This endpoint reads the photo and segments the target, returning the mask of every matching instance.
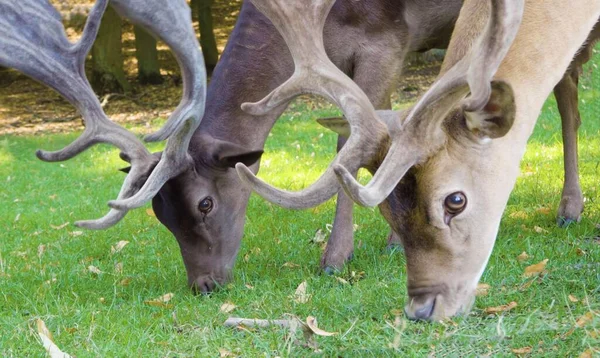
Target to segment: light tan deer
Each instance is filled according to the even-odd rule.
[[[378,205],[385,218],[403,241],[407,264],[408,302],[404,310],[409,318],[433,320],[468,312],[473,302],[475,289],[492,251],[502,214],[519,172],[519,163],[544,101],[563,75],[600,16],[600,0],[581,0],[569,2],[557,0],[490,0],[466,0],[459,16],[441,73],[434,84],[409,111],[401,113],[389,111],[375,112],[363,94],[332,68],[324,56],[318,41],[322,23],[313,21],[324,16],[330,0],[315,0],[309,8],[293,7],[284,0],[273,1],[255,0],[256,5],[269,16],[283,34],[294,56],[297,71],[288,82],[258,103],[242,105],[247,110],[257,114],[275,107],[279,102],[301,92],[317,92],[332,98],[343,110],[352,131],[347,144],[316,183],[300,192],[288,192],[276,189],[259,180],[241,164],[237,165],[239,176],[264,198],[287,207],[302,208],[318,205],[334,195],[339,186],[335,179],[336,174],[347,194],[356,202],[366,206]],[[362,186],[350,175],[360,167],[377,170],[368,185]]]

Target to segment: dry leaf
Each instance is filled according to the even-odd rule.
[[[321,243],[325,242],[326,237],[326,233],[321,229],[318,229],[315,233],[314,237],[312,238],[312,242],[315,243]]]
[[[152,217],[156,217],[156,215],[152,209],[153,208],[148,208],[147,210],[146,208],[146,213],[147,215]]]
[[[225,313],[229,313],[233,311],[236,307],[233,303],[229,302],[225,302],[225,303],[221,305],[220,310],[221,312]]]
[[[53,342],[51,333],[47,328],[44,322],[40,318],[36,322],[37,329],[40,339],[44,348],[47,352],[50,358],[72,358],[69,354],[65,353],[59,349],[57,345]]]
[[[532,347],[526,346],[528,347],[516,348],[510,350],[515,354],[520,355],[522,355],[527,354],[532,352]]]
[[[114,269],[115,273],[120,274],[122,274],[123,270],[123,263],[121,262],[117,262],[114,267]]]
[[[535,232],[540,234],[544,233],[548,233],[548,231],[538,226],[534,226],[534,230]]]
[[[594,313],[590,311],[591,312],[588,312],[584,315],[579,318],[576,322],[576,326],[580,328],[586,325],[593,320],[594,316]]]
[[[44,321],[38,318],[36,321],[36,325],[38,333],[46,335],[50,340],[53,340],[53,338],[52,334],[48,329]]]
[[[98,268],[96,266],[90,265],[89,264],[88,268],[87,268],[90,273],[98,275],[102,273],[102,271]]]
[[[291,262],[287,262],[283,264],[282,267],[292,268],[296,268],[301,266],[299,265]]]
[[[128,277],[127,277],[123,279],[119,282],[119,285],[123,286],[127,286],[131,283],[132,279]]]
[[[253,286],[249,284],[245,284],[245,287],[252,290],[253,288],[254,290],[254,286]]]
[[[579,256],[584,256],[588,253],[587,252],[580,248],[577,248],[576,250],[576,254]]]
[[[41,258],[46,249],[46,245],[42,244],[38,246],[38,258],[42,259]]]
[[[297,302],[303,304],[303,303],[307,303],[309,301],[310,297],[311,296],[306,293],[307,286],[307,282],[303,281],[297,288],[295,292],[294,299]]]
[[[488,284],[484,283],[480,283],[477,285],[476,292],[476,296],[486,296],[491,286]]]
[[[591,358],[593,357],[593,353],[591,349],[588,349],[580,354],[579,358]]]
[[[336,275],[335,279],[339,282],[343,284],[348,284],[350,283],[346,280],[340,277],[337,277]]]
[[[171,304],[166,304],[174,297],[174,293],[167,293],[153,300],[148,300],[144,301],[145,304],[156,307],[166,308],[170,309],[174,306]]]
[[[600,331],[596,330],[592,330],[594,331],[588,331],[587,333],[592,339],[596,339],[600,337]]]
[[[517,260],[520,262],[521,262],[525,261],[529,259],[529,255],[524,251],[522,253],[517,256]]]
[[[114,254],[120,252],[129,242],[130,241],[120,240],[115,246],[111,246],[111,254]]]
[[[528,218],[528,214],[526,212],[522,211],[515,211],[517,212],[513,212],[508,216],[514,219],[526,219]]]
[[[508,311],[516,307],[517,307],[517,302],[513,301],[508,304],[494,307],[491,307],[485,308],[484,312],[489,315],[493,314],[497,314],[499,313]]]
[[[313,333],[320,336],[332,336],[338,333],[336,332],[329,332],[322,330],[318,327],[316,318],[312,316],[308,316],[306,319],[306,323],[308,327],[312,332]]]
[[[547,215],[552,213],[552,210],[550,208],[546,207],[542,207],[537,209],[536,208],[536,212],[544,215]]]
[[[548,261],[548,259],[545,259],[537,264],[531,265],[525,268],[524,275],[526,277],[531,277],[539,274],[543,272],[545,268]]]
[[[572,295],[568,295],[569,302],[570,300],[573,303],[575,303],[579,301],[579,299]]]
[[[65,222],[67,223],[64,223],[60,225],[56,226],[51,224],[50,226],[54,229],[58,230],[63,228],[67,226],[68,224],[69,226],[69,222]]]
[[[231,352],[223,348],[219,348],[219,350],[220,358],[233,357],[235,357],[235,355]]]

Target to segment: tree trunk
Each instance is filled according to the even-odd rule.
[[[131,91],[131,85],[127,82],[123,68],[123,59],[121,49],[121,41],[122,21],[116,11],[109,6],[104,14],[99,31],[92,49],[92,78],[91,82],[93,87],[98,93],[121,92],[127,92]]]
[[[136,57],[138,62],[138,79],[141,84],[159,84],[163,82],[163,79],[160,73],[160,68],[158,60],[158,54],[156,46],[157,40],[144,29],[134,25],[136,53]]]
[[[197,15],[199,23],[200,33],[200,43],[203,53],[205,62],[208,72],[212,71],[216,65],[218,60],[218,52],[213,28],[212,13],[212,9],[213,0],[192,0],[192,9],[197,9]]]

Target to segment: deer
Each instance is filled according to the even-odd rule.
[[[327,60],[320,35],[325,15],[332,5],[330,0],[316,0],[305,6],[288,4],[283,0],[254,0],[255,5],[275,23],[293,54],[296,70],[286,82],[258,102],[244,103],[241,108],[251,113],[267,112],[300,93],[311,92],[325,96],[341,108],[347,121],[348,141],[317,181],[301,191],[291,192],[276,188],[259,179],[241,162],[235,166],[245,184],[265,199],[284,207],[299,209],[318,205],[333,196],[341,187],[352,200],[363,206],[379,206],[380,211],[402,242],[406,259],[408,301],[403,309],[409,319],[433,321],[468,313],[474,303],[475,289],[491,255],[503,212],[519,172],[519,165],[528,140],[545,99],[561,80],[579,49],[589,36],[600,15],[600,0],[582,0],[569,4],[556,0],[542,2],[530,0],[466,0],[461,10],[439,75],[433,85],[408,111],[376,111],[364,93]],[[352,174],[362,166],[374,173],[367,185],[361,185]]]
[[[228,279],[243,235],[244,218],[250,191],[239,187],[233,166],[240,160],[257,170],[266,136],[284,107],[261,116],[251,116],[240,110],[239,106],[247,98],[263,96],[291,74],[293,64],[283,40],[269,20],[249,2],[243,4],[238,21],[208,89],[205,118],[190,137],[187,153],[190,158],[183,159],[185,170],[169,177],[152,199],[154,210],[159,220],[177,237],[188,278],[188,286],[206,294]],[[450,34],[463,1],[429,1],[424,7],[405,0],[394,3],[395,12],[388,12],[388,4],[373,0],[357,3],[334,3],[324,28],[324,40],[327,53],[342,71],[351,75],[376,108],[389,108],[389,93],[400,72],[405,54],[410,51],[422,51],[433,47],[446,48]],[[160,0],[142,4],[139,1],[114,0],[111,3],[121,15],[142,26],[167,43],[174,52],[182,68],[184,90],[183,100],[167,123],[167,126],[157,134],[148,136],[147,140],[162,140],[191,112],[197,120],[202,116],[201,64],[189,25],[188,9],[179,2],[170,3],[166,8]],[[352,201],[340,192],[331,237],[321,259],[321,266],[327,273],[341,268],[353,252]],[[162,158],[161,152],[151,155],[140,149],[145,160],[133,160],[140,164],[136,171],[130,173],[123,198],[137,193]],[[575,214],[562,216],[573,222],[581,212],[583,201],[576,174],[576,147],[575,147],[575,175],[568,176],[574,185],[564,185],[570,199],[566,202]],[[104,219],[76,223],[79,226],[92,229],[105,229],[121,221],[128,209],[112,209]],[[48,12],[52,18],[52,28],[60,33],[57,18],[48,4],[14,8],[17,4],[9,4],[14,11],[26,8],[30,11]],[[574,99],[570,107],[565,107],[572,119],[576,110],[576,86],[569,85],[562,92],[566,98]],[[10,56],[16,54],[1,47],[0,61],[10,65]],[[358,38],[378,45],[365,50]],[[18,29],[32,25],[17,23],[11,25],[18,33]],[[389,242],[393,246],[400,240],[391,234]],[[131,162],[131,154],[122,150],[122,157]],[[120,135],[133,142],[137,142],[129,133]],[[338,142],[339,149],[345,141],[343,132]],[[577,76],[565,76],[566,81],[576,81]],[[151,195],[136,203],[136,207],[147,200]],[[363,32],[372,32],[371,38],[366,38]],[[326,126],[333,127],[333,120],[328,120]],[[183,150],[178,155],[182,158],[186,157]],[[30,40],[21,38],[23,44]],[[180,142],[185,146],[187,138]],[[369,14],[363,17],[356,14]]]
[[[242,102],[261,97],[283,82],[293,71],[293,61],[282,38],[268,19],[249,2],[244,2],[236,25],[205,95],[198,69],[203,66],[190,29],[189,11],[180,1],[166,6],[158,0],[146,4],[138,1],[112,0],[110,4],[121,14],[160,38],[173,50],[181,66],[184,85],[182,101],[161,130],[146,137],[148,141],[170,140],[164,152],[150,154],[138,146],[138,139],[118,128],[122,143],[113,143],[121,149],[121,157],[132,164],[118,200],[109,202],[111,209],[103,219],[77,222],[77,226],[92,229],[105,229],[117,224],[127,212],[151,200],[158,220],[171,231],[179,244],[190,287],[196,291],[206,293],[221,285],[229,278],[242,238],[247,204],[251,191],[240,185],[234,166],[240,161],[258,171],[260,158],[269,132],[285,106],[263,116],[250,115],[239,109]],[[329,56],[364,89],[377,108],[390,108],[389,96],[400,73],[403,60],[407,52],[446,47],[462,1],[429,0],[427,8],[407,0],[396,0],[393,6],[381,0],[371,0],[363,2],[337,2],[325,27],[325,40]],[[321,262],[325,271],[341,268],[353,251],[352,202],[342,194],[338,204],[333,231]],[[35,72],[40,60],[30,59],[24,63],[16,63],[15,58],[19,56],[15,49],[6,48],[5,42],[30,28],[42,31],[24,19],[14,22],[5,15],[0,18],[9,24],[5,33],[1,34],[0,63],[17,69],[61,92],[67,83],[54,84],[51,77],[70,77]],[[27,8],[38,17],[52,18],[52,42],[65,43],[55,10],[37,0],[29,0],[21,4],[2,4],[15,14]],[[39,151],[38,156],[43,160],[55,161],[68,159],[98,141],[111,141],[106,138],[88,134],[96,125],[86,120],[86,129],[76,153],[70,149],[64,154],[51,155]],[[86,99],[66,97],[84,114],[94,102],[91,91],[77,88],[77,92],[86,93]],[[39,47],[44,41],[20,36],[16,42],[23,44],[17,50],[26,52],[25,45]],[[84,39],[92,44],[94,28],[87,25]],[[177,161],[178,172],[165,173],[171,161]],[[87,20],[94,25],[101,15],[98,9]],[[103,115],[98,114],[110,129],[114,127]],[[83,51],[76,65],[83,68]],[[185,122],[188,116],[193,116],[194,122]],[[96,132],[111,132],[103,127]],[[181,148],[175,151],[175,139]],[[47,49],[48,56],[52,58],[52,49]],[[125,144],[125,139],[136,144]],[[84,77],[78,81],[87,84]],[[341,137],[338,147],[344,145]],[[184,133],[183,124],[189,127]]]

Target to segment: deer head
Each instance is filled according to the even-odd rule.
[[[107,5],[107,0],[98,0],[90,13],[81,38],[75,45],[66,39],[59,13],[46,0],[25,0],[21,1],[0,1],[0,64],[17,69],[60,93],[76,107],[84,119],[85,129],[82,135],[64,149],[55,152],[37,151],[37,155],[41,160],[53,162],[70,159],[96,143],[111,143],[121,150],[121,158],[131,164],[117,199],[109,202],[110,211],[100,219],[75,222],[77,226],[92,229],[105,229],[118,223],[129,210],[142,206],[153,198],[158,218],[175,234],[181,248],[190,286],[204,290],[209,281],[212,286],[214,273],[227,271],[217,258],[221,256],[208,245],[191,244],[189,233],[202,224],[202,220],[179,225],[171,218],[182,210],[180,203],[170,197],[174,191],[185,191],[190,213],[200,215],[209,209],[210,204],[201,193],[192,194],[195,186],[196,164],[188,152],[190,140],[204,113],[206,76],[203,58],[192,27],[189,7],[185,1],[130,1],[114,0],[113,5],[123,14],[164,40],[172,49],[180,65],[184,84],[182,101],[160,130],[145,139],[153,141],[167,139],[165,150],[161,153],[150,154],[136,136],[108,119],[85,76],[84,62],[97,33],[102,15]],[[233,155],[233,149],[220,146],[221,156]],[[245,161],[236,156],[236,161]]]
[[[485,151],[494,141],[508,133],[515,119],[516,108],[513,90],[510,83],[493,78],[517,34],[524,8],[523,1],[491,0],[492,7],[486,1],[475,19],[470,12],[460,16],[476,28],[455,63],[445,64],[444,72],[411,110],[394,115],[389,112],[373,113],[367,103],[361,102],[354,106],[344,106],[344,101],[337,101],[347,117],[350,141],[355,138],[354,146],[338,156],[318,181],[303,191],[291,193],[273,188],[251,175],[242,165],[237,165],[241,178],[266,199],[287,207],[301,208],[320,203],[328,199],[340,186],[331,183],[328,175],[337,175],[342,186],[349,196],[359,204],[369,206],[380,205],[382,213],[403,241],[407,259],[409,301],[405,309],[408,317],[419,319],[436,319],[468,311],[473,300],[475,288],[490,255],[504,205],[510,190],[491,190],[484,185],[503,181],[502,174],[494,170],[494,163],[476,160],[457,163],[464,155],[488,157]],[[358,167],[377,169],[369,184],[363,188],[350,173]],[[286,21],[273,19],[282,33],[298,27],[301,16],[287,16]],[[326,61],[309,63],[294,56],[297,70],[320,72]],[[388,126],[382,137],[372,137],[364,131],[364,125],[380,127],[383,121]],[[309,50],[297,37],[286,35],[292,53]],[[353,89],[344,82],[344,87],[338,90],[337,98],[356,96]],[[279,94],[276,92],[254,106],[246,105],[248,109],[263,108]],[[337,73],[335,79],[325,78],[316,84],[322,88],[341,80]],[[264,10],[268,17],[283,16],[284,11]],[[311,48],[311,58],[319,58],[318,49]],[[316,37],[314,26],[312,35],[308,28],[305,37]],[[308,88],[307,80],[298,88]],[[331,123],[339,127],[339,120]]]

